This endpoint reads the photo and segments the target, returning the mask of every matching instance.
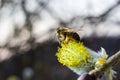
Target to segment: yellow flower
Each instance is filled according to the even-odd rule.
[[[61,43],[61,47],[58,48],[58,52],[56,54],[57,58],[58,56],[58,61],[62,64],[66,66],[76,66],[76,67],[80,66],[84,66],[85,64],[90,62],[91,58],[91,56],[86,48],[83,44],[83,43],[75,41],[76,40],[70,40],[67,44],[63,42]]]
[[[58,61],[65,66],[66,66],[74,72],[79,75],[81,75],[83,73],[88,72],[93,69],[94,69],[95,65],[96,57],[96,53],[93,51],[85,47],[82,42],[79,42],[73,39],[72,39],[67,42],[67,43],[63,41],[61,44],[61,45],[58,49],[57,53],[56,54]]]

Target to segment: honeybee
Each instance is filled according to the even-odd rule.
[[[67,43],[69,40],[73,39],[77,41],[80,41],[80,38],[77,32],[78,31],[71,28],[63,27],[59,27],[57,30],[57,36],[59,43],[63,42],[63,41]]]

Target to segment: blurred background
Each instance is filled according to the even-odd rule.
[[[101,47],[104,47],[107,52],[110,56],[117,52],[120,48],[120,0],[66,0],[0,0],[0,80],[77,80],[78,76],[67,68],[58,63],[55,54],[57,50],[58,46],[58,43],[55,35],[57,27],[64,26],[72,28],[79,29],[82,30],[78,32],[81,38],[81,42],[82,40],[86,46],[96,51],[99,51]],[[118,72],[117,77],[113,80],[120,80],[120,62],[114,66],[114,70]]]

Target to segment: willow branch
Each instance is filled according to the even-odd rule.
[[[118,52],[113,55],[114,56],[109,57],[106,63],[107,64],[105,64],[100,68],[97,70],[90,71],[89,74],[93,74],[97,77],[98,77],[102,74],[109,68],[113,66],[118,62],[120,61],[120,51],[118,51]]]

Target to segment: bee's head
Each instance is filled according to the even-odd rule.
[[[64,27],[59,27],[58,29],[57,27],[57,31],[56,35],[58,39],[59,43],[60,42],[64,41],[66,34],[65,36],[66,32],[64,32],[68,29]]]

